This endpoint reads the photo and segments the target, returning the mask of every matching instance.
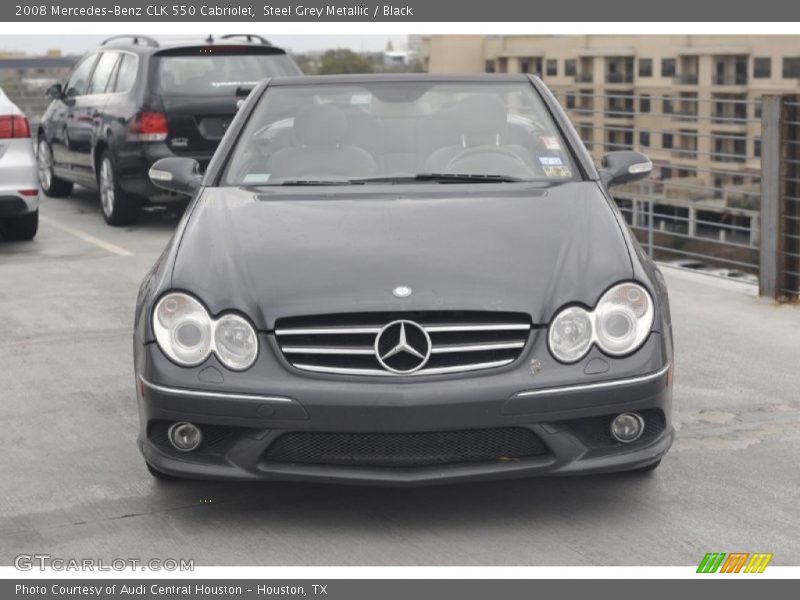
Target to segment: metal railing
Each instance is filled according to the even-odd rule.
[[[757,285],[760,263],[760,188],[761,170],[754,140],[761,137],[761,118],[755,117],[760,101],[734,98],[663,96],[620,93],[590,94],[573,89],[567,90],[578,106],[567,111],[597,162],[607,151],[636,149],[648,154],[654,164],[654,173],[648,180],[613,189],[613,193],[620,211],[646,252],[656,260],[718,276]],[[652,111],[644,113],[637,110],[643,100],[649,101]],[[663,111],[663,102],[672,104],[673,111]],[[737,114],[721,115],[722,110]],[[647,134],[642,144],[641,133]]]
[[[762,212],[763,234],[761,257],[761,294],[783,300],[800,300],[800,95],[771,95],[764,97],[763,109],[764,133],[762,137],[763,167],[763,181]]]

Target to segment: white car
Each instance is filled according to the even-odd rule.
[[[29,122],[23,112],[0,90],[0,237],[5,240],[30,240],[36,235],[38,224],[38,215],[39,193],[37,163],[34,155]]]

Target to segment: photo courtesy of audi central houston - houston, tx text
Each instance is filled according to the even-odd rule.
[[[0,34],[0,407],[7,431],[0,442],[0,562],[12,576],[77,576],[183,577],[207,567],[412,567],[379,575],[414,579],[423,567],[527,567],[504,577],[564,577],[548,567],[677,567],[672,577],[771,579],[800,563],[798,446],[800,427],[800,36],[757,33],[636,33],[501,32],[405,34],[395,26],[304,30],[253,20],[240,23],[131,22],[119,27]],[[141,597],[311,596],[336,579],[298,581],[268,593],[263,571],[241,588],[142,589]],[[386,599],[425,593],[398,586]],[[108,586],[100,597],[128,597]]]

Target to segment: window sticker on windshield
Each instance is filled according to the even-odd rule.
[[[560,150],[561,148],[560,144],[557,138],[553,136],[542,136],[541,140],[544,146],[549,150]]]
[[[546,176],[550,177],[559,178],[567,178],[572,176],[570,167],[566,166],[544,166],[543,170]]]
[[[268,182],[270,178],[270,174],[266,173],[247,173],[243,179],[243,184],[253,184],[264,183]]]
[[[544,166],[558,166],[563,165],[563,160],[559,157],[539,157],[540,163]]]

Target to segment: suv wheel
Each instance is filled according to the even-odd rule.
[[[137,221],[141,210],[141,203],[138,198],[127,193],[119,186],[111,160],[108,153],[104,152],[101,159],[98,177],[98,182],[103,213],[107,223],[113,226],[121,226],[133,224]]]
[[[54,175],[53,170],[53,160],[52,149],[45,139],[41,139],[38,144],[37,152],[38,178],[42,191],[47,195],[53,197],[67,197],[73,192],[73,183],[62,179]]]
[[[34,238],[38,229],[38,220],[39,214],[38,209],[33,212],[6,219],[1,228],[0,233],[5,240],[10,241],[26,241]]]

